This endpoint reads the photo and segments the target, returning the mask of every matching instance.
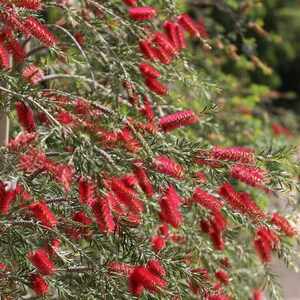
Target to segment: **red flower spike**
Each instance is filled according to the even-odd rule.
[[[195,173],[192,177],[193,181],[197,184],[202,184],[206,182],[207,180],[205,175],[201,172],[199,172]]]
[[[177,52],[178,51],[180,47],[180,44],[177,32],[176,26],[177,24],[173,22],[164,22],[163,25],[164,30],[167,36],[174,46]]]
[[[14,38],[12,34],[8,29],[4,29],[0,34],[0,44],[2,44],[12,55],[14,60],[19,63],[24,61],[25,60],[27,55],[26,54],[22,47],[20,45]]]
[[[56,267],[46,254],[42,249],[39,249],[35,252],[30,252],[29,254],[29,258],[33,265],[40,271],[45,275],[49,275],[53,274],[56,268]]]
[[[45,251],[49,257],[55,257],[57,256],[56,251],[58,251],[60,244],[60,240],[57,238],[52,239],[50,242],[45,242]]]
[[[162,279],[161,278],[154,275],[147,269],[144,267],[138,266],[134,268],[134,272],[136,275],[139,283],[151,292],[154,292],[159,293],[163,292],[163,288],[166,288],[166,282]]]
[[[122,0],[125,4],[129,6],[133,6],[137,4],[137,0]]]
[[[210,224],[207,220],[202,218],[199,223],[200,229],[203,234],[209,233],[210,232],[210,228],[211,228]]]
[[[223,149],[218,147],[219,146],[215,146],[210,156],[211,157],[218,160],[226,160],[239,162],[244,163],[250,163],[250,164],[255,162],[255,159],[254,150],[249,149],[240,147],[235,147]]]
[[[127,128],[123,128],[118,134],[118,139],[122,146],[123,145],[129,152],[134,153],[138,152],[140,148],[140,146],[137,140],[132,137],[128,129]]]
[[[262,169],[253,166],[240,164],[237,164],[231,168],[231,174],[233,177],[238,179],[252,186],[260,188],[265,186],[269,179],[269,178],[266,171]]]
[[[93,202],[94,200],[94,182],[87,179],[85,179],[81,177],[82,178],[79,178],[78,182],[79,198],[82,204],[89,204]]]
[[[126,186],[130,188],[133,188],[138,185],[138,181],[134,174],[126,174],[124,175],[123,175],[121,179]]]
[[[172,177],[176,178],[180,180],[183,178],[185,171],[185,169],[167,157],[165,156],[158,156],[160,157],[156,157],[153,166],[153,168],[162,173],[170,175]]]
[[[169,233],[168,225],[164,223],[162,225],[161,223],[158,227],[158,231],[159,229],[160,234],[162,234],[165,238],[168,237]]]
[[[143,61],[140,65],[140,70],[143,76],[145,76],[147,78],[149,77],[156,78],[160,76],[160,72],[155,68],[148,64],[144,62]]]
[[[193,123],[197,122],[198,118],[198,117],[193,111],[189,110],[188,111],[184,111],[172,114],[165,117],[159,120],[159,125],[165,133],[166,132],[176,129],[180,127],[186,126]]]
[[[148,77],[145,82],[148,88],[154,93],[158,95],[166,95],[168,93],[168,89],[159,82],[154,78],[150,78]]]
[[[227,221],[223,216],[218,210],[214,209],[213,212],[214,217],[213,218],[210,222],[211,226],[214,230],[215,232],[220,233],[224,231],[226,229],[227,225]]]
[[[152,274],[159,277],[163,277],[166,274],[164,269],[158,261],[154,260],[150,260],[147,264],[146,267]]]
[[[144,6],[146,7],[140,7],[130,8],[129,11],[130,16],[133,20],[138,21],[143,21],[155,18],[157,15],[157,13],[154,7],[148,6],[149,7]]]
[[[55,228],[58,222],[55,216],[44,201],[39,201],[41,202],[34,202],[29,205],[29,207],[34,216],[37,220],[41,222],[42,225],[49,228]]]
[[[142,97],[144,103],[142,107],[141,105],[140,111],[143,116],[152,121],[156,120],[155,119],[155,116],[153,111],[150,105],[150,102],[148,97],[144,95]]]
[[[187,48],[186,41],[184,35],[183,28],[180,24],[176,24],[176,30],[180,46],[182,49],[186,49]]]
[[[276,250],[278,247],[279,241],[279,237],[277,233],[270,229],[264,226],[256,229],[256,236],[261,237],[263,238],[261,239],[268,241],[269,246],[272,250]]]
[[[91,203],[91,207],[94,214],[96,218],[99,231],[102,232],[113,232],[115,227],[115,223],[112,217],[112,216],[107,199],[98,197],[98,199]]]
[[[42,276],[35,274],[37,275],[32,275],[30,279],[31,285],[31,287],[38,296],[45,297],[45,296],[48,292],[48,286],[46,282]]]
[[[129,283],[128,281],[129,286],[129,290],[131,293],[132,294],[136,296],[140,296],[143,290],[143,286],[140,282],[138,277],[139,277],[137,273],[133,272],[132,272],[129,277]]]
[[[134,267],[125,264],[117,263],[109,263],[107,266],[108,270],[109,270],[114,273],[120,276],[128,276],[133,272],[134,268]]]
[[[225,246],[222,236],[222,234],[214,231],[215,230],[210,230],[209,234],[214,247],[217,250],[225,250]]]
[[[220,263],[227,268],[231,268],[231,264],[229,259],[227,257],[225,258],[220,260]]]
[[[262,262],[270,263],[271,261],[271,253],[269,245],[268,240],[261,236],[260,237],[256,237],[253,241],[254,246]]]
[[[241,199],[244,201],[245,209],[246,209],[245,213],[249,216],[249,218],[256,222],[260,221],[265,218],[265,215],[253,201],[249,195],[248,193],[244,192],[240,194]]]
[[[7,189],[7,185],[1,182],[0,183],[0,215],[5,215],[10,208],[13,200],[15,199],[16,193],[15,189]]]
[[[43,70],[37,67],[33,64],[29,64],[26,68],[23,69],[22,74],[22,78],[28,82],[34,85],[41,81],[42,78],[44,77],[45,73]]]
[[[270,222],[276,226],[287,235],[287,236],[292,237],[297,234],[297,232],[285,218],[281,216],[276,213],[274,213],[271,217]]]
[[[9,62],[8,56],[4,46],[0,45],[0,70],[3,69],[8,69],[10,67]]]
[[[162,236],[158,235],[159,236],[153,236],[152,239],[152,244],[153,248],[155,251],[155,253],[157,253],[165,247],[165,242]]]
[[[8,143],[5,145],[9,151],[19,151],[26,148],[27,147],[37,141],[38,135],[36,132],[32,133],[24,132],[20,134],[13,140],[14,139],[10,139]]]
[[[18,17],[13,13],[11,11],[7,10],[8,11],[3,11],[2,15],[0,16],[0,20],[1,20],[9,27],[15,32],[19,32],[27,34],[27,31],[21,23]]]
[[[230,278],[229,277],[227,273],[223,270],[220,270],[216,272],[215,275],[216,277],[221,283],[222,284],[228,285],[229,283]]]
[[[152,49],[155,54],[156,58],[162,63],[166,65],[167,65],[171,64],[173,60],[170,52],[164,48],[159,46],[152,48]]]
[[[151,47],[150,43],[146,41],[140,41],[139,44],[140,50],[144,57],[150,60],[156,60],[156,54],[154,50]]]
[[[15,105],[18,118],[19,121],[22,126],[27,132],[31,132],[35,131],[35,123],[33,115],[31,109],[28,107],[22,102],[16,102]]]
[[[227,296],[223,294],[222,295],[218,294],[207,294],[205,300],[232,300],[232,298],[230,298]]]
[[[139,185],[143,191],[143,192],[149,196],[153,196],[154,195],[154,191],[151,185],[148,177],[146,173],[143,168],[136,165],[133,165],[132,168],[135,175],[138,181]],[[138,160],[134,163],[139,164],[142,162],[139,160]]]
[[[78,232],[80,233],[77,235],[81,237],[81,233],[83,234],[90,235],[90,231],[88,227],[89,226],[93,224],[93,221],[88,217],[87,217],[83,211],[78,211],[77,213],[73,214],[73,220],[81,224],[79,229]]]
[[[113,178],[112,183],[112,188],[113,192],[117,195],[118,199],[135,214],[139,214],[143,212],[144,208],[141,202],[136,197],[136,192],[133,190],[127,187],[121,180],[117,178]]]
[[[41,0],[17,0],[12,2],[19,7],[25,8],[33,10],[38,10],[42,9]]]
[[[160,207],[161,209],[160,218],[167,223],[168,223],[175,228],[178,228],[182,222],[182,217],[177,207],[173,201],[170,197],[162,196],[159,201]]]
[[[211,209],[215,209],[220,210],[223,206],[222,202],[216,198],[210,195],[206,192],[200,189],[201,188],[196,188],[192,197],[192,200],[197,203],[203,206]]]
[[[262,293],[259,289],[255,289],[251,292],[253,293],[253,297],[252,300],[262,300]]]
[[[164,196],[170,199],[177,209],[179,207],[183,204],[183,201],[181,197],[177,194],[176,190],[172,184],[171,183],[166,191],[163,191]]]
[[[195,37],[200,36],[197,24],[192,20],[190,16],[186,14],[183,14],[179,16],[178,20],[179,22],[188,33],[193,37]]]
[[[126,212],[126,215],[122,216],[121,220],[120,221],[121,224],[127,226],[133,227],[137,227],[141,221],[141,218],[137,215],[134,214],[130,212]]]
[[[156,43],[158,47],[162,48],[166,51],[172,54],[173,55],[177,55],[177,51],[173,44],[172,43],[168,38],[168,37],[164,35],[164,34],[160,32],[157,32],[153,35],[152,40],[155,44]]]
[[[29,17],[24,21],[23,26],[35,37],[42,43],[46,46],[49,47],[53,47],[58,41],[58,39],[53,36],[42,24],[33,17]]]

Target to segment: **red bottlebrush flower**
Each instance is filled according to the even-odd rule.
[[[259,236],[259,237],[254,238],[253,243],[256,250],[260,258],[263,263],[265,262],[267,263],[271,262],[271,253],[269,244],[268,240],[264,237],[263,236]]]
[[[168,225],[164,223],[162,225],[161,223],[158,227],[158,229],[160,233],[161,234],[165,237],[168,237],[169,233]]]
[[[206,192],[200,189],[201,188],[196,188],[192,197],[192,200],[197,203],[205,207],[212,209],[216,209],[220,210],[223,206],[223,205],[220,200],[210,195]]]
[[[109,263],[107,266],[108,270],[109,270],[114,273],[120,276],[128,276],[133,272],[134,268],[134,267],[125,264],[115,263]]]
[[[138,181],[134,174],[126,174],[124,175],[123,175],[121,179],[127,187],[132,188],[133,188],[138,185]]]
[[[15,104],[16,110],[18,117],[18,119],[24,129],[28,132],[33,132],[35,129],[35,123],[33,115],[31,109],[28,107],[22,102],[16,102]]]
[[[207,220],[202,218],[199,223],[200,229],[203,234],[209,233],[210,232],[210,228],[211,228],[210,224]]]
[[[141,162],[142,161],[138,160],[134,163],[136,164],[131,166],[141,188],[147,195],[152,196],[154,195],[154,191],[151,185],[148,177],[146,173],[143,168],[138,166],[139,164],[140,166]]]
[[[180,48],[180,44],[177,32],[176,26],[177,24],[173,22],[164,22],[163,25],[164,30],[167,36],[174,46],[174,47],[176,50],[176,51]]]
[[[178,212],[178,207],[173,201],[173,199],[167,196],[163,195],[160,199],[159,202],[161,210],[160,217],[161,219],[175,228],[178,228],[182,222],[182,217],[179,211]]]
[[[168,174],[169,175],[180,180],[183,178],[185,171],[185,169],[167,157],[165,156],[158,156],[160,157],[156,157],[153,166],[153,168],[162,173]]]
[[[201,172],[199,172],[195,173],[192,177],[193,181],[198,184],[202,184],[206,182],[207,180],[205,175]]]
[[[31,285],[31,287],[38,296],[44,297],[48,292],[48,286],[46,282],[42,276],[35,274],[37,275],[32,275],[30,279]]]
[[[70,189],[70,183],[72,182],[73,176],[73,171],[71,166],[63,165],[64,164],[57,165],[53,163],[50,161],[46,169],[48,169],[46,171],[54,177],[56,181],[63,184],[66,191],[69,191]]]
[[[262,294],[260,290],[259,289],[255,289],[251,292],[253,293],[253,298],[250,300],[261,300],[262,298]]]
[[[78,43],[80,46],[81,44],[81,46],[85,44],[85,39],[82,33],[78,31],[77,31],[75,32],[74,33],[74,37]]]
[[[38,249],[36,252],[30,252],[29,254],[29,258],[33,265],[40,271],[45,275],[49,275],[53,274],[56,268],[56,267],[53,262],[49,259],[47,255],[42,249]]]
[[[150,43],[147,41],[144,40],[139,42],[139,46],[140,50],[144,57],[150,60],[154,60],[153,61],[157,58],[156,55],[155,51],[152,49]]]
[[[6,26],[10,27],[14,32],[18,32],[18,31],[22,33],[26,33],[26,30],[21,23],[19,19],[15,14],[8,10],[6,10],[1,14],[0,19],[1,20],[6,24]]]
[[[93,202],[94,200],[94,182],[92,181],[90,181],[81,177],[78,181],[79,197],[80,200],[82,204],[89,204]]]
[[[214,230],[215,231],[219,233],[223,232],[226,228],[227,226],[227,221],[219,211],[215,209],[213,209],[213,213],[214,217],[213,218],[210,222],[211,226]]]
[[[122,0],[125,4],[129,6],[133,6],[137,4],[137,0]]]
[[[220,260],[220,263],[227,268],[231,268],[231,264],[229,259],[227,257],[225,258]]]
[[[276,232],[264,226],[256,229],[256,236],[261,237],[263,238],[261,239],[268,241],[269,246],[272,250],[276,250],[278,247],[279,241],[279,237]]]
[[[118,134],[118,139],[119,143],[125,147],[129,152],[135,153],[139,151],[140,147],[140,146],[137,140],[132,137],[129,130],[127,128],[123,128]]]
[[[33,10],[38,10],[42,9],[42,7],[41,0],[16,0],[18,1],[13,1],[15,5],[16,4],[19,7],[25,8]]]
[[[148,64],[144,62],[143,61],[140,65],[140,70],[142,74],[143,75],[147,78],[149,77],[156,78],[160,76],[160,72],[155,68]]]
[[[230,283],[229,282],[230,279],[227,273],[223,270],[220,270],[216,272],[215,275],[216,277],[221,283],[226,285]]]
[[[186,49],[187,48],[186,41],[184,35],[183,28],[180,24],[176,24],[176,30],[178,37],[180,46],[182,49]]]
[[[8,69],[10,67],[9,62],[8,56],[4,46],[0,45],[0,70],[3,69]]]
[[[134,268],[134,272],[133,272],[136,276],[136,278],[140,284],[150,291],[150,292],[154,292],[159,293],[163,292],[163,288],[166,288],[166,282],[162,279],[161,278],[154,275],[147,269],[146,268],[141,266],[138,266]]]
[[[152,239],[152,244],[155,251],[155,253],[157,253],[165,247],[165,242],[162,236],[158,235],[159,236],[153,236]]]
[[[221,294],[207,294],[205,300],[230,300],[232,299],[227,296],[223,294],[219,295]]]
[[[215,146],[212,153],[211,152],[210,156],[218,160],[224,160],[235,161],[243,163],[254,163],[255,161],[254,150],[249,149],[240,147],[235,147],[224,149],[218,148],[220,147]]]
[[[138,274],[134,272],[132,272],[129,277],[129,283],[128,281],[129,286],[129,290],[133,295],[137,296],[141,295],[141,294],[143,290],[143,286],[140,282],[138,276]]]
[[[168,93],[168,89],[159,82],[154,78],[150,78],[148,77],[145,82],[148,88],[154,93],[158,95],[166,95]]]
[[[245,209],[246,210],[245,212],[252,220],[256,222],[260,221],[265,218],[265,215],[253,201],[249,195],[245,192],[244,192],[240,194],[241,199],[244,201]]]
[[[0,182],[0,215],[5,215],[10,208],[13,200],[15,199],[16,193],[15,186],[11,188],[4,183]]]
[[[172,43],[168,38],[168,37],[164,35],[164,34],[160,32],[157,32],[153,35],[152,40],[153,42],[157,44],[157,46],[162,48],[166,51],[174,55],[178,54],[176,49]]]
[[[265,186],[267,182],[269,179],[266,171],[262,169],[252,166],[240,164],[237,164],[231,168],[231,174],[233,177],[238,179],[252,186],[256,187],[260,187]]]
[[[32,84],[36,84],[41,81],[42,78],[44,77],[45,73],[43,70],[37,67],[33,64],[29,64],[26,68],[23,69],[22,74],[23,79]]]
[[[198,27],[199,25],[198,29],[199,33],[203,38],[207,39],[208,38],[207,29],[206,31],[205,21],[202,19],[198,20],[197,23]]]
[[[200,36],[197,24],[192,20],[190,16],[186,14],[183,14],[179,16],[178,20],[180,24],[181,25],[182,25],[185,30],[193,37]]]
[[[57,256],[56,252],[59,248],[60,244],[60,240],[57,238],[55,238],[48,242],[45,242],[45,251],[49,257],[55,257]]]
[[[26,29],[43,44],[48,47],[53,47],[58,41],[58,39],[53,36],[44,26],[33,17],[30,17],[25,20],[23,24]]]
[[[176,129],[180,127],[186,126],[193,123],[197,122],[198,118],[198,117],[193,111],[189,110],[188,111],[184,111],[172,114],[165,117],[159,120],[159,125],[165,133],[166,132]]]
[[[158,46],[154,48],[152,48],[152,49],[155,54],[156,58],[162,63],[166,65],[167,65],[171,64],[173,60],[172,57],[171,53],[165,48],[161,47],[162,46]]]
[[[133,105],[137,105],[139,101],[138,96],[135,90],[134,89],[133,83],[130,81],[123,81],[122,83],[122,87],[127,91],[128,97],[128,101]]]
[[[154,7],[148,6],[149,7],[144,6],[146,7],[140,7],[130,8],[129,11],[130,16],[133,20],[138,21],[143,21],[155,18],[157,15],[157,13]]]
[[[98,199],[91,203],[91,205],[92,209],[97,221],[98,227],[100,232],[113,232],[115,225],[114,221],[112,217],[111,211],[109,207],[108,200],[104,198],[98,198]]]
[[[29,207],[34,216],[37,220],[41,222],[41,224],[47,227],[51,228],[55,228],[58,222],[55,216],[44,201],[39,201],[41,202],[34,202],[29,205]]]
[[[37,141],[38,134],[36,132],[34,133],[29,133],[25,132],[20,134],[13,140],[14,139],[10,139],[8,143],[7,142],[5,146],[10,150],[8,151],[20,151],[20,150],[25,148],[31,144],[32,146],[32,143]]]
[[[134,214],[130,212],[126,212],[126,215],[122,216],[121,220],[120,221],[121,224],[127,226],[133,227],[137,227],[141,221],[141,218],[137,215]]]
[[[292,237],[297,234],[296,230],[291,225],[285,218],[281,216],[276,213],[274,213],[271,217],[270,222],[276,226],[287,235],[287,236]]]
[[[149,98],[147,96],[143,95],[142,98],[144,103],[142,107],[141,105],[140,111],[143,116],[152,121],[156,120],[155,119],[155,116],[151,107],[150,104]]]
[[[213,230],[210,230],[209,233],[211,240],[215,249],[218,250],[225,250],[225,246],[222,236],[222,234]]]
[[[171,199],[172,202],[177,208],[181,206],[183,202],[182,198],[177,194],[176,190],[173,185],[170,184],[167,190],[163,192],[164,196],[170,199]]]
[[[138,214],[142,213],[144,210],[144,208],[141,202],[136,197],[136,192],[133,190],[127,187],[120,179],[116,178],[115,177],[112,181],[112,189],[113,191],[124,205],[130,209],[133,213]]]
[[[154,260],[151,260],[147,263],[146,268],[154,275],[160,277],[164,276],[166,274],[164,269],[158,261]]]
[[[90,234],[90,231],[88,227],[89,226],[93,224],[92,220],[88,217],[87,217],[83,211],[78,211],[77,213],[73,214],[73,220],[81,224],[79,230],[79,235],[81,238],[81,233],[88,235]]]
[[[12,34],[8,29],[4,29],[0,34],[0,44],[2,44],[12,55],[14,60],[19,63],[25,60],[27,55],[26,54],[22,47],[20,45],[14,38]]]

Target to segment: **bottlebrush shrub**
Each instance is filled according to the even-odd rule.
[[[230,121],[241,116],[232,114],[224,115],[222,107],[216,114],[215,96],[219,89],[196,70],[190,62],[189,41],[207,47],[206,37],[216,34],[186,14],[179,15],[174,1],[165,1],[163,7],[153,2],[143,5],[137,1],[0,1],[1,22],[0,29],[0,105],[9,112],[12,134],[8,142],[0,148],[0,297],[33,299],[37,296],[69,299],[118,299],[246,299],[257,299],[261,288],[268,287],[271,295],[279,295],[269,264],[274,254],[292,266],[292,243],[298,237],[292,213],[274,211],[266,207],[269,198],[286,198],[292,207],[295,202],[288,190],[294,185],[293,162],[287,149],[263,150],[231,138],[228,129],[219,119]],[[40,17],[51,15],[51,24]]]

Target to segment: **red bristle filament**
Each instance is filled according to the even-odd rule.
[[[120,179],[116,178],[115,177],[112,181],[112,189],[113,191],[124,205],[128,207],[133,213],[138,214],[142,213],[144,210],[144,208],[142,204],[136,196],[136,192],[133,190],[127,187]]]
[[[221,201],[210,195],[206,192],[200,189],[201,188],[196,188],[192,197],[192,200],[197,203],[205,207],[212,209],[220,209],[224,206],[223,205],[221,202]]]
[[[14,0],[13,2],[19,7],[35,10],[39,10],[42,9],[41,0]]]
[[[246,148],[236,147],[224,149],[215,146],[210,156],[218,160],[224,160],[235,161],[243,163],[254,163],[255,161],[254,150],[248,149]]]
[[[215,209],[213,209],[213,213],[214,217],[213,218],[210,222],[211,226],[214,230],[215,232],[220,233],[224,231],[226,229],[227,225],[227,221],[219,211]]]
[[[154,93],[158,95],[166,95],[168,93],[168,89],[164,86],[158,81],[154,78],[150,78],[148,77],[145,82],[148,88]]]
[[[168,237],[169,233],[168,225],[164,223],[162,225],[161,223],[158,227],[158,229],[160,233],[161,234],[165,237]]]
[[[141,266],[138,266],[134,268],[134,273],[136,277],[135,277],[138,281],[138,283],[151,292],[155,292],[158,293],[163,292],[163,288],[166,288],[166,283],[162,278],[158,277],[153,274],[147,269],[146,268]]]
[[[215,249],[218,250],[225,250],[225,246],[222,236],[222,234],[217,232],[213,230],[210,230],[209,233],[211,240]]]
[[[152,19],[156,17],[157,15],[157,13],[154,7],[149,6],[147,7],[140,7],[130,8],[129,11],[130,16],[133,20],[138,21],[142,21]]]
[[[93,202],[94,198],[94,182],[90,180],[86,179],[82,178],[79,178],[78,182],[79,198],[82,204],[89,204]]]
[[[9,62],[8,56],[4,46],[0,45],[0,70],[3,69],[8,69],[10,67]]]
[[[140,70],[143,76],[145,76],[147,78],[149,77],[156,78],[160,76],[160,72],[158,70],[147,63],[146,62],[142,62],[140,65]]]
[[[255,222],[260,221],[265,218],[265,215],[253,201],[249,195],[248,193],[244,192],[240,194],[241,199],[245,202],[244,203],[246,211],[245,213]]]
[[[139,185],[141,188],[147,195],[152,196],[154,195],[154,191],[151,185],[148,177],[146,173],[142,167],[137,165],[141,165],[141,161],[139,160],[138,159],[132,167],[134,173],[138,181]]]
[[[227,257],[225,258],[220,260],[220,263],[227,268],[231,268],[231,264],[229,259]]]
[[[49,257],[56,257],[57,255],[56,251],[59,249],[60,244],[60,240],[57,238],[52,239],[50,242],[45,242],[45,251]]]
[[[180,127],[186,126],[193,123],[197,122],[198,118],[198,117],[193,111],[189,110],[188,111],[184,111],[172,114],[165,117],[159,120],[159,125],[165,133],[166,132],[176,129]]]
[[[14,38],[12,34],[8,29],[4,29],[0,34],[0,42],[12,55],[14,60],[19,63],[25,60],[26,58],[26,54],[22,47],[20,45]]]
[[[172,57],[170,52],[164,48],[159,46],[152,48],[152,49],[155,54],[156,58],[162,63],[166,65],[168,65],[172,63]]]
[[[28,107],[22,102],[16,102],[15,105],[18,118],[18,119],[22,126],[27,132],[31,132],[35,131],[35,123],[33,115],[31,109]]]
[[[37,220],[41,222],[41,224],[49,228],[55,228],[58,222],[55,216],[44,201],[39,201],[41,202],[34,202],[29,205],[29,207],[34,216]]]
[[[176,24],[176,30],[180,46],[182,49],[186,49],[187,48],[186,41],[184,35],[183,28],[180,24]]]
[[[26,30],[16,15],[10,11],[3,11],[2,15],[0,16],[0,20],[4,21],[5,24],[9,27],[15,32],[21,31],[19,32],[24,33],[26,34]]]
[[[0,215],[5,215],[10,208],[13,201],[16,195],[16,194],[15,190],[7,190],[7,188],[5,184],[1,182],[0,183]]]
[[[154,275],[160,277],[164,276],[166,274],[164,269],[158,261],[154,260],[151,260],[147,263],[146,268]]]
[[[172,177],[176,178],[180,180],[183,178],[185,171],[185,169],[167,157],[165,156],[159,156],[161,157],[156,157],[153,165],[154,169],[155,169],[160,172],[163,173],[170,175]]]
[[[203,234],[209,233],[211,227],[210,224],[206,219],[202,218],[199,223],[200,229]]]
[[[141,105],[140,111],[143,116],[152,121],[156,120],[155,119],[155,116],[153,111],[150,105],[150,102],[148,97],[144,95],[142,97],[144,103],[142,107]]]
[[[90,233],[90,231],[88,227],[89,226],[93,224],[92,220],[88,217],[87,217],[83,211],[78,211],[77,213],[73,214],[73,220],[81,224],[79,230],[78,230],[80,234],[79,234],[81,237],[81,233],[84,234],[89,235]]]
[[[138,226],[141,221],[141,218],[137,215],[134,214],[130,212],[126,212],[126,215],[122,216],[120,223],[126,226],[129,226],[134,227]]]
[[[172,184],[171,183],[166,191],[163,191],[164,195],[169,198],[173,200],[172,201],[177,208],[181,206],[183,202],[182,198],[177,194],[176,190]]]
[[[163,25],[164,30],[169,39],[173,44],[176,50],[178,50],[180,48],[180,44],[178,36],[176,27],[176,23],[172,22],[164,22]]]
[[[137,0],[122,0],[125,4],[129,6],[133,6],[137,4]]]
[[[129,130],[127,128],[123,128],[118,134],[118,140],[122,146],[123,145],[129,152],[135,153],[139,151],[140,147],[140,146],[137,140],[132,137]]]
[[[153,236],[152,239],[152,244],[153,248],[155,251],[157,253],[165,247],[165,241],[162,236],[158,235],[159,236]]]
[[[47,255],[42,249],[39,249],[35,252],[30,252],[29,254],[29,258],[32,263],[39,271],[45,275],[49,275],[53,274],[56,268],[56,267],[53,262],[49,259]]]
[[[271,254],[269,245],[268,240],[261,236],[257,237],[253,240],[254,246],[262,262],[267,262],[267,263],[271,262]]]
[[[162,48],[169,52],[169,53],[173,53],[171,54],[175,55],[177,54],[177,51],[174,46],[170,41],[167,36],[160,32],[157,32],[153,35],[152,40],[153,42],[157,44],[157,46]]]
[[[231,168],[231,174],[233,177],[238,179],[252,186],[257,187],[261,187],[265,186],[268,180],[268,176],[266,171],[262,169],[253,166],[241,164],[237,164]]]
[[[130,188],[133,188],[138,185],[138,181],[134,174],[126,174],[124,175],[123,175],[121,179],[126,186]]]
[[[147,41],[140,41],[139,44],[140,50],[144,57],[150,60],[155,60],[157,58],[155,52],[151,47],[150,43]]]
[[[215,275],[216,277],[221,283],[226,285],[230,283],[229,282],[230,279],[227,273],[223,270],[220,270],[216,272]]]
[[[48,292],[48,286],[46,282],[42,276],[40,275],[32,275],[30,279],[31,287],[38,296],[45,297],[45,296]]]
[[[94,214],[96,218],[98,227],[100,232],[113,232],[115,227],[115,225],[114,221],[112,217],[111,210],[110,211],[108,200],[104,198],[99,197],[98,199],[91,203],[91,206]]]
[[[129,284],[129,290],[132,295],[137,296],[141,295],[141,294],[143,290],[143,286],[140,282],[138,274],[134,272],[132,272],[129,277],[128,286]]]
[[[182,222],[182,217],[180,213],[176,204],[174,203],[172,198],[168,197],[168,195],[164,195],[160,198],[159,202],[161,210],[160,217],[161,219],[175,228],[178,228]]]
[[[218,294],[207,294],[205,300],[232,300],[232,298],[230,298],[227,296],[223,294],[222,295]]]
[[[192,176],[193,181],[198,184],[202,184],[206,182],[207,180],[205,175],[201,172],[196,172],[198,173],[194,173],[196,174]]]
[[[190,16],[186,14],[183,14],[179,16],[178,20],[179,22],[188,33],[193,37],[200,36],[198,28],[196,23],[192,20]]]
[[[36,84],[41,81],[42,78],[44,77],[45,73],[43,70],[37,67],[33,64],[29,64],[26,68],[23,69],[22,74],[23,79],[32,84]]]
[[[290,223],[283,217],[279,215],[276,213],[274,213],[271,217],[270,222],[271,220],[271,223],[278,227],[280,230],[284,232],[287,236],[292,237],[297,234],[296,230],[292,227]]]
[[[42,24],[33,17],[30,17],[26,19],[23,24],[26,29],[43,44],[48,47],[53,47],[58,41],[58,39],[53,36]]]
[[[264,240],[268,241],[269,247],[275,250],[278,248],[279,238],[277,234],[272,230],[264,226],[256,229],[256,236],[260,237]]]
[[[12,139],[5,145],[9,150],[10,151],[19,151],[22,149],[23,149],[37,141],[38,135],[36,132],[32,133],[24,132],[20,134],[13,140]]]
[[[108,270],[109,270],[114,273],[120,276],[128,276],[133,272],[134,268],[134,267],[125,264],[117,263],[109,263],[107,266]]]
[[[252,291],[253,295],[253,299],[251,300],[262,300],[262,292],[258,289],[256,289]]]

